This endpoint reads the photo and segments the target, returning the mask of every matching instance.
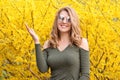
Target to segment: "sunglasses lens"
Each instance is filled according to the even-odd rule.
[[[70,17],[67,17],[66,21],[67,19],[67,22],[70,22]]]

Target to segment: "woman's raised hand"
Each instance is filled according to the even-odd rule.
[[[39,37],[38,36],[33,29],[29,27],[27,23],[25,23],[25,25],[27,29],[27,30],[32,37],[35,43],[35,44],[39,44],[40,42],[39,41]]]

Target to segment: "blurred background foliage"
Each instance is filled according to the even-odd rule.
[[[55,16],[56,11],[60,8],[66,6],[70,6],[75,9],[79,16],[81,24],[81,26],[80,26],[82,30],[83,36],[87,38],[89,42],[90,52],[90,61],[91,65],[90,70],[90,79],[93,80],[120,80],[120,0],[0,0],[0,80],[48,80],[46,79],[50,77],[50,71],[44,74],[39,72],[36,65],[35,53],[34,48],[34,44],[31,37],[28,33],[24,25],[26,21],[32,29],[33,28],[39,36],[40,38],[41,45],[43,45],[45,41],[49,38],[49,36]]]

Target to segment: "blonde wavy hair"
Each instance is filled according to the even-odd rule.
[[[66,6],[68,7],[64,7],[59,10],[56,15],[55,18],[53,25],[53,26],[50,36],[49,43],[48,41],[49,47],[57,48],[56,47],[58,46],[58,42],[60,38],[60,32],[59,32],[57,23],[58,21],[58,17],[61,11],[65,10],[66,11],[67,11],[70,17],[71,25],[70,35],[70,39],[71,43],[79,47],[81,43],[82,36],[81,35],[81,31],[79,23],[79,19],[75,11],[75,10],[70,7]]]

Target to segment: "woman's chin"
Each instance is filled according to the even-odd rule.
[[[68,33],[70,31],[68,30],[63,29],[59,31],[62,33]]]

